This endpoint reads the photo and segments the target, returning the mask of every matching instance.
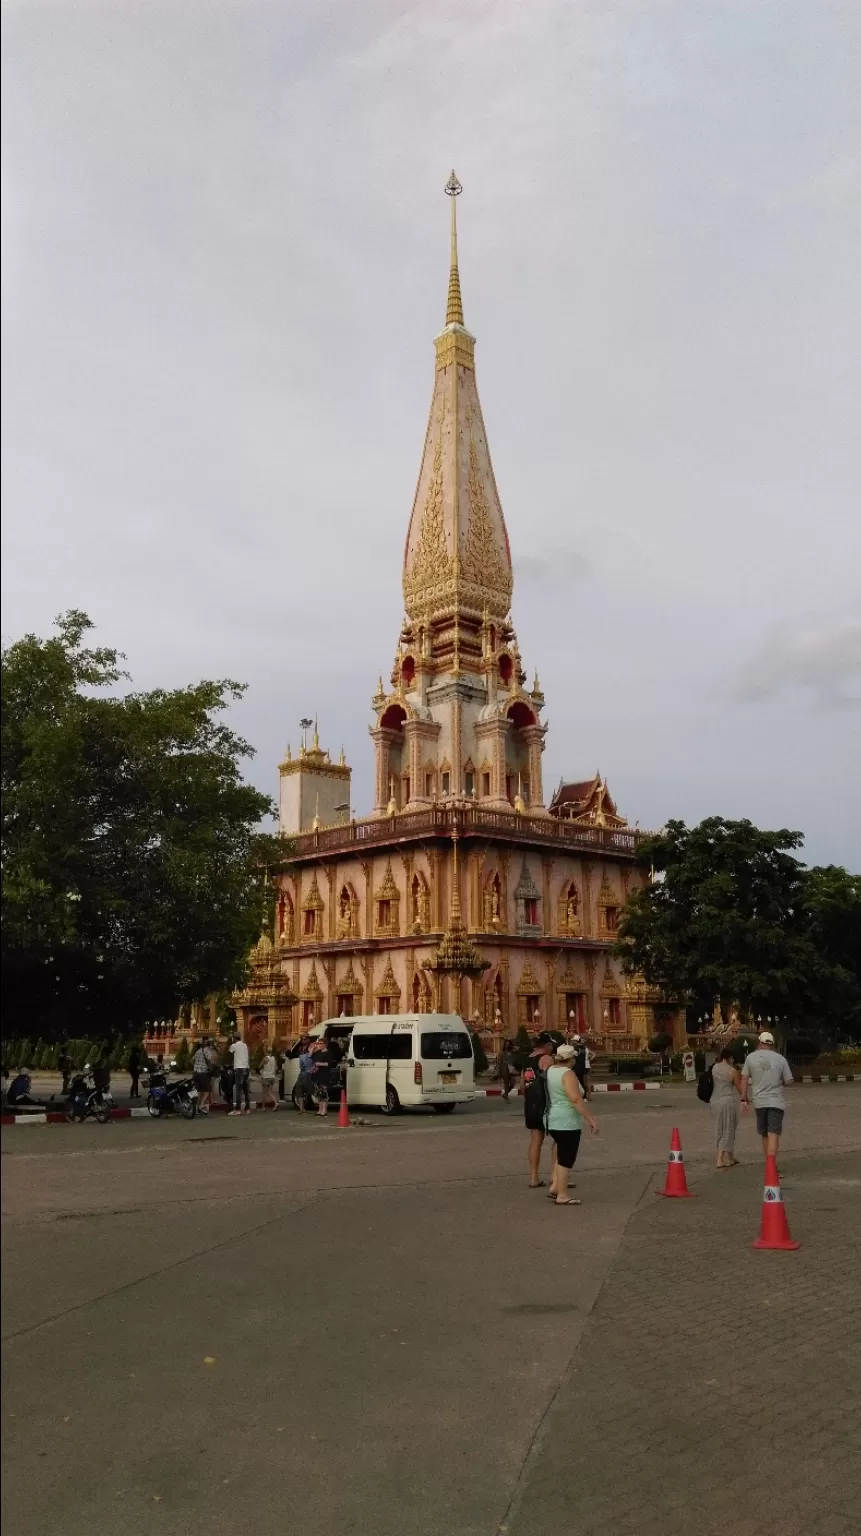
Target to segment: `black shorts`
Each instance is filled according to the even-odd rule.
[[[781,1135],[783,1126],[784,1110],[774,1107],[756,1108],[757,1133],[761,1136],[769,1134]]]
[[[575,1164],[582,1134],[580,1130],[550,1130],[550,1134],[556,1146],[557,1160],[560,1166],[570,1170]]]
[[[193,1072],[193,1083],[198,1092],[210,1092],[212,1084],[211,1076],[209,1073]]]
[[[543,1135],[545,1132],[544,1115],[536,1112],[531,1115],[527,1110],[525,1113],[525,1124],[528,1131],[540,1131]]]

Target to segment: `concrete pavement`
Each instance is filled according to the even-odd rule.
[[[458,1536],[579,1531],[650,1531],[642,1501],[662,1499],[663,1531],[738,1531],[712,1482],[721,1458],[716,1426],[733,1423],[741,1328],[736,1297],[765,1285],[786,1323],[779,1350],[798,1365],[795,1420],[781,1419],[781,1442],[793,1467],[806,1467],[820,1498],[810,1536],[839,1531],[843,1506],[816,1477],[807,1442],[831,1446],[842,1383],[828,1406],[803,1378],[832,1334],[850,1353],[857,1341],[851,1310],[836,1288],[847,1269],[861,1171],[858,1096],[851,1086],[791,1105],[784,1165],[790,1221],[805,1245],[799,1255],[752,1254],[762,1164],[749,1126],[740,1145],[750,1164],[724,1176],[710,1173],[710,1113],[686,1090],[609,1100],[598,1109],[603,1137],[585,1145],[577,1177],[584,1206],[559,1211],[525,1186],[521,1108],[490,1100],[446,1121],[417,1115],[346,1131],[289,1114],[216,1122],[58,1127],[40,1141],[5,1130],[5,1514],[16,1533],[107,1531],[123,1520],[137,1531],[350,1533]],[[682,1127],[689,1180],[701,1198],[677,1204],[654,1199],[673,1123]],[[767,1423],[779,1383],[745,1366],[744,1422]],[[703,1324],[709,1356],[719,1353],[713,1377],[700,1371]],[[854,1474],[850,1466],[839,1483],[844,1505]],[[779,1288],[788,1285],[800,1299],[792,1309]],[[745,1448],[737,1435],[730,1443],[735,1464]]]

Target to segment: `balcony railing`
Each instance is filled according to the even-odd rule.
[[[346,852],[374,844],[427,839],[431,837],[450,837],[456,832],[459,837],[500,837],[581,849],[585,852],[602,852],[635,858],[640,834],[631,830],[581,826],[551,817],[516,813],[470,805],[435,805],[413,811],[403,811],[390,815],[364,819],[297,835],[294,839],[295,857],[305,858],[324,853]]]

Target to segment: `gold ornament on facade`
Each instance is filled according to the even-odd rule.
[[[384,972],[380,982],[374,991],[374,995],[377,1000],[387,1000],[395,1006],[390,1008],[390,1012],[398,1012],[401,995],[401,989],[394,974],[390,957],[388,958]]]
[[[432,959],[422,962],[423,968],[436,974],[452,976],[458,983],[465,977],[476,978],[490,967],[490,961],[484,959],[478,947],[466,932],[462,918],[460,902],[458,856],[458,840],[456,832],[452,838],[452,879],[450,909],[448,925]]]
[[[511,603],[513,582],[510,565],[504,565],[501,553],[501,536],[494,526],[479,468],[475,442],[471,438],[469,452],[468,497],[469,516],[467,525],[466,546],[461,566],[462,579],[475,590],[465,594],[478,611],[491,607],[498,612],[507,613]]]
[[[264,929],[249,955],[249,970],[245,985],[230,996],[229,1004],[237,1010],[274,1010],[286,1021],[289,1010],[297,1000],[268,932]]]
[[[310,973],[306,982],[299,995],[302,1001],[311,1001],[317,1004],[322,1003],[324,995],[318,979],[316,968],[316,962],[312,960]]]
[[[444,523],[442,454],[443,447],[440,435],[435,444],[431,479],[421,520],[419,538],[404,575],[403,588],[405,604],[413,617],[432,607],[435,600],[443,595],[446,583],[452,575],[453,562],[447,546]]]
[[[608,957],[605,963],[605,971],[600,993],[601,998],[618,998],[622,996],[622,989]]]
[[[303,915],[303,931],[302,938],[323,938],[323,913],[325,909],[325,905],[319,890],[316,871],[314,871],[311,886],[307,896],[303,899],[301,907]],[[307,914],[313,914],[312,923],[308,922]]]
[[[338,901],[338,916],[336,926],[337,939],[356,939],[359,935],[359,915],[360,905],[358,897],[352,885],[348,883],[342,886]]]
[[[581,933],[580,908],[579,896],[574,880],[567,880],[563,882],[558,903],[558,931],[560,936],[569,937],[579,937]]]
[[[378,937],[397,937],[400,933],[399,908],[400,894],[389,859],[382,884],[373,892],[374,914],[374,934]]]

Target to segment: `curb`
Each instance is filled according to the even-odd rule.
[[[41,1113],[3,1114],[0,1118],[0,1125],[50,1124],[67,1124],[65,1112],[47,1111]],[[127,1120],[132,1118],[155,1119],[159,1117],[151,1117],[146,1107],[122,1107],[112,1109],[111,1121]],[[227,1107],[222,1102],[210,1106],[210,1112],[225,1112]],[[252,1110],[262,1110],[263,1106],[255,1103]]]
[[[663,1084],[639,1081],[630,1083],[592,1083],[591,1088],[593,1093],[645,1091],[658,1091]],[[476,1097],[500,1097],[504,1094],[501,1088],[475,1089]],[[523,1097],[518,1092],[514,1097]]]
[[[66,1124],[65,1113],[52,1111],[32,1114],[1,1114],[0,1122],[3,1126],[26,1125]],[[659,1091],[664,1084],[638,1081],[631,1083],[596,1083],[592,1085],[592,1093],[647,1092]],[[834,1074],[826,1076],[806,1075],[795,1079],[795,1083],[842,1083],[861,1082],[861,1074]],[[112,1110],[111,1121],[119,1121],[134,1118],[150,1119],[148,1110],[144,1107],[126,1107]],[[475,1097],[502,1097],[502,1088],[475,1089]],[[225,1112],[227,1107],[222,1102],[210,1105],[210,1113]],[[255,1104],[252,1111],[263,1112],[263,1105]]]
[[[813,1083],[834,1082],[846,1082],[861,1081],[861,1074],[856,1074],[825,1075],[806,1075],[796,1079],[797,1082]]]

